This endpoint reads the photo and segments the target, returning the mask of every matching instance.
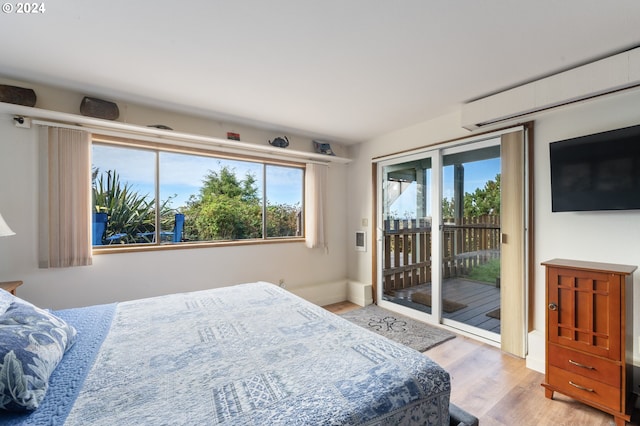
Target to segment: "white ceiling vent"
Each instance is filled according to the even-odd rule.
[[[563,105],[624,89],[640,85],[640,47],[529,83],[462,105],[462,127],[471,130]]]

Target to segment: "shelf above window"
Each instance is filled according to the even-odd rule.
[[[44,125],[83,129],[90,132],[122,137],[136,138],[147,141],[162,143],[181,144],[219,151],[294,161],[306,161],[345,164],[351,162],[351,159],[312,152],[273,147],[265,143],[265,145],[188,133],[114,121],[55,111],[0,102],[0,112],[22,118],[27,121],[17,126],[26,128],[30,127],[29,122],[36,125]]]

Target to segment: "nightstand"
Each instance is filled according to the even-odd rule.
[[[23,281],[9,281],[5,282],[0,282],[0,288],[9,292],[14,295],[16,294],[16,290],[21,284],[22,286]]]

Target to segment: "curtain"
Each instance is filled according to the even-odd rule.
[[[41,130],[41,163],[40,236],[40,267],[53,268],[89,265],[92,264],[90,210],[91,212],[91,138],[88,132],[72,129],[48,127]]]
[[[305,224],[306,246],[309,248],[323,248],[327,251],[326,230],[326,208],[328,172],[328,165],[310,163],[306,165],[305,180]]]
[[[503,240],[500,246],[501,268],[500,274],[501,284],[501,349],[506,352],[522,358],[526,357],[526,297],[527,281],[525,276],[526,264],[526,241],[525,208],[526,204],[525,193],[526,182],[525,157],[525,136],[522,130],[501,135],[501,208],[500,221]]]

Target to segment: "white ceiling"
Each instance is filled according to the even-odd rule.
[[[227,120],[305,134],[330,141],[355,143],[450,112],[464,102],[640,45],[640,0],[196,0],[190,1],[142,0],[89,1],[85,0],[41,0],[46,9],[42,14],[0,13],[0,76],[68,88],[105,99],[152,105]]]

